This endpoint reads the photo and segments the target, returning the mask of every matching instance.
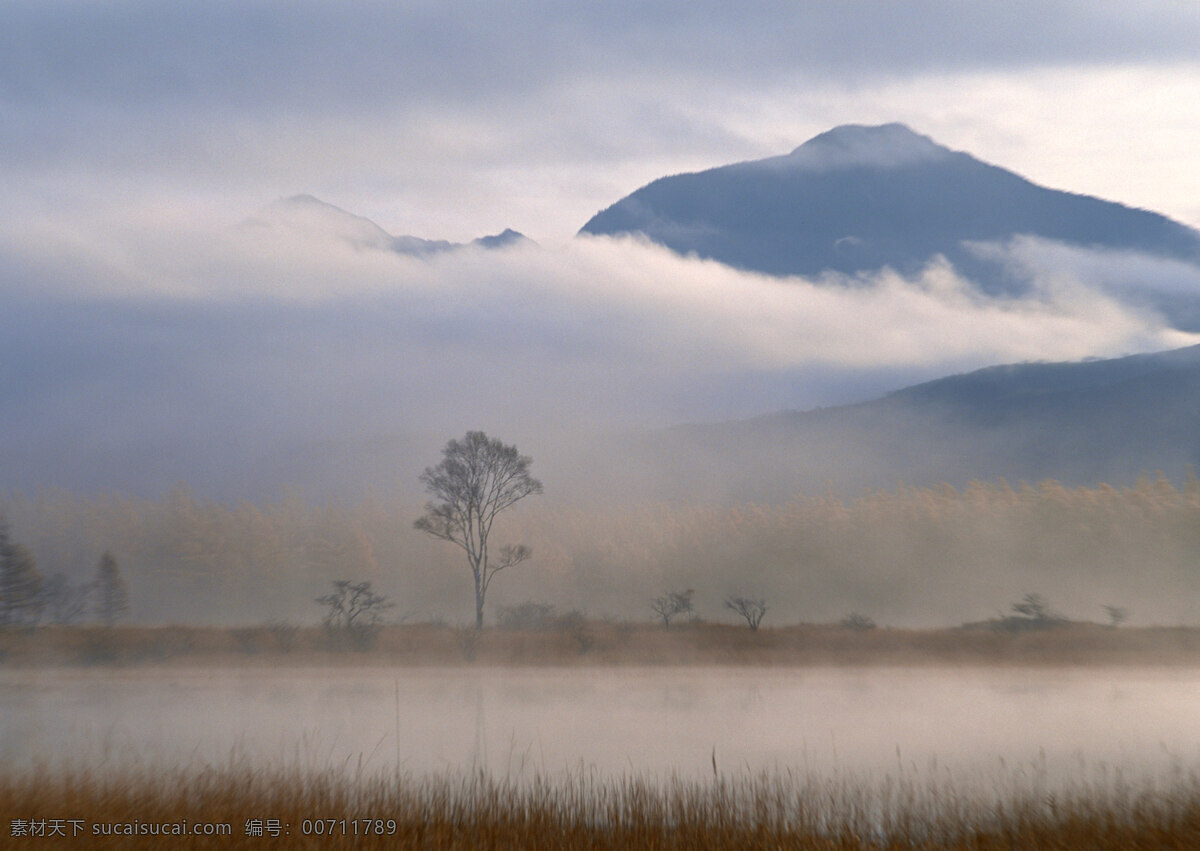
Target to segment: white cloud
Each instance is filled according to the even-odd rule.
[[[802,371],[817,366],[854,370],[903,368],[934,372],[1004,361],[1083,358],[1188,344],[1194,337],[1171,329],[1154,313],[1122,304],[1111,281],[1152,268],[1190,277],[1180,288],[1196,280],[1195,267],[1129,256],[1117,267],[1111,257],[1050,244],[1019,241],[1005,250],[1009,262],[1022,264],[1036,291],[1021,299],[983,297],[943,262],[934,262],[914,281],[889,272],[848,281],[771,278],[676,254],[639,239],[582,238],[556,249],[525,245],[501,251],[466,249],[418,260],[313,231],[255,225],[126,235],[124,243],[57,233],[44,237],[33,253],[28,235],[17,235],[38,297],[69,298],[109,301],[114,292],[131,299],[225,306],[254,305],[264,323],[284,323],[299,311],[314,325],[376,304],[393,315],[399,336],[435,362],[491,357],[532,369],[575,367],[618,371],[631,377],[629,394],[638,378],[698,385],[712,376]],[[349,324],[328,340],[334,362],[340,345],[362,343]],[[764,409],[788,401],[763,399]]]

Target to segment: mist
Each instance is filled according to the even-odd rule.
[[[627,501],[605,506],[567,506],[547,495],[529,499],[497,521],[492,545],[523,544],[533,548],[534,559],[504,574],[488,595],[484,621],[490,627],[501,622],[504,609],[534,602],[598,621],[644,623],[654,619],[651,602],[667,592],[694,589],[695,617],[704,623],[744,626],[722,603],[732,597],[762,598],[769,608],[766,627],[837,623],[854,611],[885,627],[943,628],[1004,618],[1027,593],[1042,594],[1058,614],[1073,621],[1102,624],[1109,604],[1132,612],[1131,623],[1142,626],[1200,623],[1199,597],[1192,555],[1196,549],[1197,483],[1146,479],[1130,487],[1067,488],[1057,482],[1009,486],[1005,482],[871,491],[857,496],[799,496],[777,504],[738,503],[726,506]],[[338,580],[368,581],[395,604],[387,621],[411,624],[462,624],[474,613],[470,572],[459,550],[412,528],[424,507],[415,499],[377,493],[354,503],[323,507],[295,494],[265,505],[215,503],[181,488],[156,501],[48,493],[36,499],[11,497],[0,500],[0,509],[47,577],[59,572],[74,586],[89,581],[104,548],[118,555],[130,592],[132,621],[139,624],[316,624],[327,612],[317,601]]]
[[[1098,404],[1091,396],[1042,414],[959,409],[893,390],[995,363],[1077,360],[1180,347],[1200,340],[1164,317],[1160,296],[1186,300],[1200,273],[1187,264],[1025,241],[973,247],[1027,282],[1025,296],[986,296],[938,256],[919,274],[772,278],[677,254],[639,239],[582,238],[548,247],[525,241],[494,250],[472,245],[415,256],[397,251],[382,229],[334,208],[280,203],[233,222],[199,220],[148,230],[124,224],[69,231],[33,227],[2,238],[9,297],[0,324],[7,515],[36,548],[45,570],[83,581],[100,550],[120,549],[140,587],[139,622],[239,623],[318,618],[312,601],[336,578],[370,579],[402,603],[406,617],[457,620],[462,616],[462,565],[410,529],[424,498],[417,478],[450,439],[479,428],[531,455],[547,493],[512,532],[536,551],[538,562],[497,592],[496,606],[535,600],[600,616],[646,619],[648,601],[668,589],[695,588],[710,617],[729,619],[720,602],[730,594],[763,593],[782,622],[830,622],[861,608],[883,623],[929,626],[985,619],[1031,590],[1046,593],[1088,620],[1108,601],[1128,602],[1148,621],[1196,621],[1179,555],[1160,555],[1149,591],[1126,574],[1142,537],[1101,553],[1074,539],[1046,541],[1046,552],[1074,551],[1068,560],[1045,564],[1029,555],[1027,526],[980,516],[977,535],[926,550],[902,524],[864,554],[836,536],[813,546],[815,515],[791,529],[780,517],[807,500],[835,498],[853,514],[873,492],[1059,479],[1070,487],[1127,487],[1160,469],[1178,483],[1198,457],[1192,444],[1166,427],[1186,416],[1163,409],[1158,432],[1111,411],[1086,441],[1061,423]],[[777,518],[774,544],[731,520],[740,510]],[[696,549],[679,530],[729,522],[728,531]],[[1096,558],[1110,567],[1086,600],[1075,590]],[[155,568],[176,551],[198,553],[176,577]],[[1186,551],[1186,538],[1170,532],[1170,553]],[[304,553],[289,574],[284,553]],[[625,540],[631,553],[598,542]],[[1160,398],[1189,398],[1165,386]]]
[[[774,279],[688,258],[638,240],[579,239],[557,247],[523,243],[494,251],[473,247],[417,258],[355,242],[342,231],[303,229],[259,219],[253,224],[196,224],[167,229],[10,232],[0,249],[9,294],[0,324],[8,488],[32,492],[48,487],[157,496],[181,480],[215,498],[273,498],[289,486],[318,497],[358,498],[368,487],[407,487],[446,440],[475,427],[497,434],[543,461],[557,494],[587,491],[587,481],[563,482],[597,439],[688,422],[714,422],[861,401],[918,381],[999,362],[1077,359],[1177,347],[1199,339],[1169,324],[1144,298],[1125,298],[1110,276],[1095,287],[1087,275],[1062,275],[1060,262],[1036,266],[1021,245],[1007,249],[1033,281],[1033,297],[984,298],[937,257],[914,279],[887,272],[855,280]]]
[[[39,761],[52,766],[86,765],[107,751],[110,771],[148,764],[170,771],[180,766],[228,762],[230,739],[241,743],[236,757],[255,765],[318,767],[351,764],[370,776],[400,771],[412,778],[487,772],[521,783],[536,777],[567,783],[583,765],[592,778],[636,777],[655,782],[712,777],[714,764],[727,778],[789,766],[795,771],[852,783],[898,771],[934,784],[952,783],[959,794],[987,797],[1030,773],[1052,786],[1100,779],[1089,773],[1106,767],[1121,772],[1124,783],[1146,782],[1169,770],[1173,758],[1190,757],[1195,677],[1110,670],[1097,677],[1051,671],[1003,670],[961,672],[956,678],[933,670],[842,671],[819,669],[804,672],[711,668],[651,669],[636,671],[496,671],[408,670],[398,693],[393,674],[375,669],[275,672],[266,683],[258,671],[176,672],[165,680],[141,672],[50,674],[35,685],[17,672],[1,700],[6,725],[42,736],[10,736],[0,750],[8,765],[22,768]],[[236,717],[222,710],[233,702],[243,709]]]

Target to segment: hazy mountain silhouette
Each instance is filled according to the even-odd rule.
[[[393,236],[370,219],[356,215],[310,195],[297,195],[275,202],[259,216],[248,221],[249,226],[281,227],[304,234],[332,236],[342,239],[357,248],[381,250],[416,256],[425,256],[462,248],[471,245],[487,249],[501,248],[528,239],[515,230],[507,229],[499,234],[477,238],[470,243],[455,243],[444,240],[430,240],[408,235]]]
[[[1035,482],[1053,478],[1068,484],[1131,484],[1138,476],[1162,471],[1178,481],[1190,466],[1200,466],[1200,346],[1159,353],[1072,363],[1033,363],[993,367],[909,387],[871,402],[799,412],[784,412],[744,421],[678,427],[629,439],[627,445],[640,460],[643,482],[655,486],[660,497],[674,499],[698,497],[719,500],[776,500],[799,492],[817,493],[828,483],[849,496],[868,488],[892,488],[898,483],[926,485],[948,482],[958,487],[973,479]]]
[[[580,232],[597,235],[641,234],[682,254],[693,254],[743,269],[775,275],[817,275],[826,270],[853,274],[888,267],[910,275],[940,253],[987,292],[1020,292],[1023,283],[1008,278],[999,266],[973,252],[970,243],[1006,241],[1020,234],[1081,246],[1133,251],[1200,262],[1200,233],[1161,215],[1090,197],[1041,187],[1011,172],[942,146],[898,123],[879,126],[845,125],[816,136],[787,155],[662,178],[639,189],[593,217]]]

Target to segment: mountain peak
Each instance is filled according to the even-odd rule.
[[[581,230],[594,235],[640,234],[685,256],[690,254],[768,275],[817,277],[832,283],[846,279],[823,276],[828,271],[855,276],[889,267],[903,275],[918,275],[934,258],[943,258],[982,292],[1010,296],[1028,293],[1032,278],[979,251],[981,245],[1005,245],[1020,235],[1082,248],[1133,252],[1200,263],[1200,234],[1162,216],[1094,198],[1040,187],[1012,172],[945,147],[899,123],[875,126],[845,125],[819,134],[788,154],[658,179],[596,214]],[[1179,299],[1164,298],[1154,305],[1181,317]]]
[[[820,134],[807,141],[782,159],[793,165],[821,169],[859,166],[888,167],[920,163],[939,159],[951,155],[952,151],[936,143],[929,137],[916,133],[901,122],[873,126],[853,124],[842,125]]]
[[[510,228],[506,228],[504,231],[498,234],[485,236],[473,240],[473,244],[485,248],[490,249],[506,247],[511,245],[530,242],[530,240],[521,233]]]
[[[372,249],[391,250],[394,238],[373,221],[364,217],[358,216],[309,194],[299,194],[277,200],[264,211],[262,217],[266,224],[280,227],[305,236],[324,234],[332,235],[360,249]]]

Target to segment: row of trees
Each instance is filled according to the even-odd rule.
[[[44,580],[30,549],[12,539],[8,522],[0,515],[0,628],[36,626],[43,622],[62,625],[80,622],[90,615],[105,625],[111,626],[126,615],[129,609],[128,592],[115,558],[107,551],[101,557],[94,580],[82,585],[72,585],[60,572]]]
[[[1029,592],[1019,601],[1011,605],[1010,615],[996,619],[992,625],[1005,631],[1018,631],[1048,628],[1068,623],[1069,619],[1052,609],[1044,595]],[[649,605],[666,629],[675,617],[684,615],[697,616],[693,601],[694,589],[689,589],[683,592],[669,592],[653,599]],[[768,609],[763,598],[735,596],[724,599],[723,606],[737,614],[752,631],[757,631]],[[850,612],[839,622],[843,628],[858,631],[868,631],[876,628],[875,620],[858,612]],[[1113,605],[1103,605],[1103,609],[1109,621],[1109,627],[1115,629],[1130,618],[1129,608]]]
[[[650,604],[650,608],[663,624],[664,628],[669,628],[672,620],[679,616],[695,616],[695,607],[693,602],[694,588],[681,592],[669,592],[653,599]],[[733,612],[743,619],[752,631],[757,631],[768,609],[764,598],[734,596],[723,599],[723,607]]]
[[[772,504],[703,505],[635,502],[583,505],[527,499],[497,517],[489,543],[488,578],[505,562],[500,544],[531,544],[537,555],[481,589],[490,607],[537,599],[622,620],[651,615],[646,603],[667,590],[694,588],[697,609],[741,618],[721,604],[733,592],[765,600],[770,609],[766,621],[822,621],[832,612],[865,611],[884,623],[930,625],[995,618],[997,604],[1038,588],[1070,616],[1083,616],[1114,600],[1131,607],[1144,622],[1200,624],[1200,481],[1149,478],[1127,487],[973,482],[969,487],[901,487],[846,497],[829,492]],[[136,594],[139,619],[212,624],[314,620],[316,599],[338,578],[364,582],[399,602],[407,619],[478,619],[474,572],[465,549],[413,526],[424,503],[400,491],[368,493],[353,503],[315,503],[292,491],[265,503],[215,501],[180,487],[150,500],[113,494],[82,496],[59,490],[32,495],[0,493],[0,507],[47,576],[59,571],[73,582],[92,578],[100,551],[117,553],[124,577]]]

